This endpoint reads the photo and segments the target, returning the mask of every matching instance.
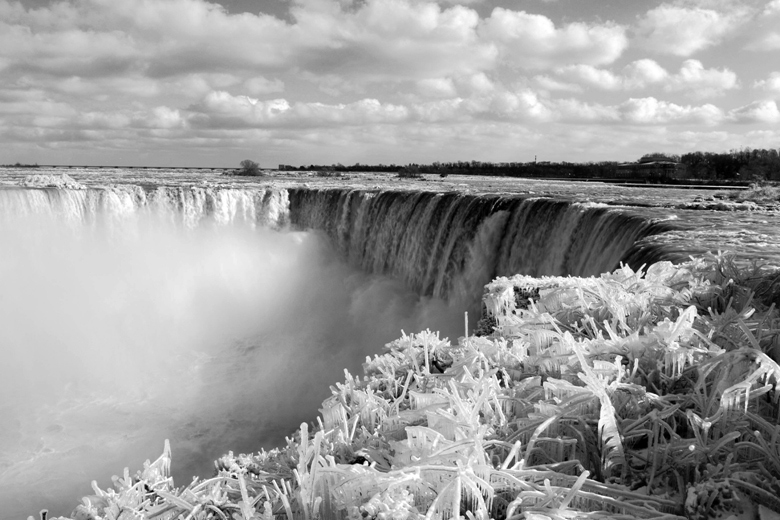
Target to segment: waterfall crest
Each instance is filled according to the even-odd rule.
[[[668,221],[654,221],[618,207],[545,198],[410,191],[375,191],[359,189],[261,188],[223,188],[194,186],[156,187],[118,185],[104,188],[72,189],[36,188],[0,190],[0,217],[5,222],[33,215],[65,220],[75,225],[109,225],[113,221],[145,214],[163,215],[172,222],[191,229],[206,223],[217,225],[237,224],[276,229],[288,226],[322,231],[347,261],[368,273],[390,275],[402,280],[420,295],[447,299],[456,294],[473,298],[493,277],[512,274],[588,276],[611,270],[623,260],[634,267],[668,258],[662,244],[650,247],[641,240],[674,228]]]
[[[558,275],[589,276],[613,269],[629,254],[633,264],[644,261],[642,253],[633,250],[642,238],[672,229],[668,223],[655,221],[630,213],[623,209],[588,203],[581,203],[541,198],[528,198],[448,193],[389,191],[378,192],[349,189],[299,190],[290,192],[290,212],[292,225],[302,228],[319,229],[325,233],[345,258],[365,271],[392,275],[402,279],[420,294],[444,298],[467,291],[481,292],[481,287],[496,276],[521,273],[533,276]]]
[[[416,191],[375,191],[359,189],[261,188],[223,188],[194,186],[154,187],[119,185],[102,188],[74,189],[0,189],[0,217],[4,222],[33,215],[64,220],[80,227],[85,224],[104,226],[127,217],[154,214],[190,229],[204,224],[225,225],[238,224],[279,230],[289,225],[299,229],[313,229],[324,233],[346,261],[366,272],[397,277],[422,296],[473,300],[490,280],[498,276],[520,273],[532,276],[553,275],[591,276],[616,268],[621,260],[635,267],[670,257],[661,245],[647,246],[641,239],[673,229],[668,222],[651,220],[618,207],[545,198]]]
[[[75,225],[92,224],[104,224],[112,220],[149,213],[166,216],[173,222],[192,228],[206,222],[222,225],[240,223],[255,227],[280,228],[288,223],[288,192],[283,189],[238,189],[191,186],[169,187],[148,187],[129,185],[117,185],[103,188],[71,189],[44,188],[34,189],[0,189],[0,217],[4,220],[33,216],[63,219]]]

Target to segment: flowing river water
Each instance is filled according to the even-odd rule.
[[[512,273],[595,275],[626,261],[634,265],[719,250],[735,251],[744,259],[780,259],[780,213],[734,206],[712,197],[714,191],[615,186],[603,184],[459,177],[406,182],[370,173],[329,180],[305,174],[283,174],[251,180],[184,171],[67,170],[74,183],[62,182],[60,170],[0,170],[0,520],[25,518],[47,507],[53,515],[68,515],[95,479],[103,489],[126,467],[135,472],[145,459],[158,457],[165,438],[172,440],[174,481],[183,485],[194,475],[209,476],[214,458],[227,451],[253,451],[278,445],[303,421],[313,421],[330,385],[342,379],[344,369],[359,375],[362,361],[400,334],[429,328],[453,339],[462,334],[464,310],[476,321],[482,286],[493,277]]]

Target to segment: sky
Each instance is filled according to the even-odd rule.
[[[401,164],[472,160],[496,162],[637,160],[642,154],[780,147],[780,0],[439,0],[189,0],[0,0],[0,163],[166,166],[235,166],[249,158],[268,168],[283,164]]]

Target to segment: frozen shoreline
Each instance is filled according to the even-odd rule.
[[[780,512],[780,436],[778,315],[768,304],[780,296],[776,274],[741,270],[724,258],[681,265],[657,264],[641,274],[624,268],[596,279],[505,277],[488,284],[485,303],[495,331],[487,336],[463,338],[454,346],[429,333],[411,334],[389,344],[390,352],[366,361],[364,377],[347,377],[324,403],[316,428],[303,425],[287,446],[267,452],[220,457],[215,476],[175,489],[169,477],[170,451],[135,477],[128,475],[115,480],[115,490],[99,490],[76,510],[75,519],[119,518],[132,512],[140,518],[404,518],[447,518],[470,514],[477,518],[506,518],[516,515],[556,518],[609,516],[625,518],[705,518],[718,512],[752,519],[761,507]]]

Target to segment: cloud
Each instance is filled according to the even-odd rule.
[[[657,99],[653,97],[645,98],[632,98],[618,106],[621,114],[625,121],[638,124],[651,124],[686,123],[712,125],[719,123],[724,117],[721,110],[713,105],[707,104],[700,106],[683,106]]]
[[[344,104],[327,104],[314,102],[306,103],[302,102],[292,103],[283,98],[265,101],[241,95],[235,96],[223,91],[210,92],[199,104],[188,107],[191,114],[189,121],[193,126],[215,128],[245,128],[317,126],[344,126],[368,124],[397,123],[408,118],[408,110],[402,106],[382,103],[375,99],[364,99],[356,102]]]
[[[485,2],[485,0],[439,0],[439,3],[445,4],[458,5],[470,5],[481,4]],[[549,1],[545,0],[543,1]]]
[[[636,28],[636,40],[640,47],[656,52],[681,56],[687,56],[720,43],[748,20],[748,11],[744,8],[736,6],[724,11],[693,5],[689,6],[664,3],[647,12],[639,21]]]
[[[60,2],[46,8],[24,10],[20,4],[4,4],[0,27],[0,62],[6,72],[47,74],[59,77],[111,77],[134,73],[161,79],[191,74],[216,73],[261,76],[295,67],[318,75],[345,74],[371,81],[423,79],[476,72],[491,68],[497,55],[494,43],[481,41],[476,32],[480,16],[473,10],[459,5],[443,9],[436,3],[407,0],[370,0],[350,7],[333,0],[321,0],[316,6],[295,4],[291,9],[292,22],[264,14],[229,14],[221,6],[201,0],[129,0],[117,3],[107,0],[82,0],[74,3]],[[252,90],[257,94],[259,85],[255,83]]]
[[[741,123],[780,123],[780,111],[775,100],[764,100],[762,101],[756,101],[744,106],[740,107],[729,112],[729,116],[734,120]]]
[[[283,92],[285,88],[284,84],[280,79],[269,80],[261,76],[251,77],[243,82],[243,90],[252,95],[259,95]]]
[[[44,8],[26,10],[15,7],[11,16],[4,18],[0,30],[1,54],[12,59],[12,68],[61,76],[95,77],[116,75],[131,71],[141,71],[152,77],[163,77],[197,71],[225,72],[252,66],[283,66],[293,47],[278,44],[291,36],[291,29],[286,22],[267,15],[228,15],[220,6],[199,0],[130,0],[118,3],[105,0],[85,0],[77,2],[60,2]]]
[[[688,91],[693,97],[701,99],[708,98],[723,94],[724,91],[734,89],[738,87],[737,75],[729,69],[705,69],[701,61],[690,59],[684,62],[679,72],[670,77],[664,88],[668,91]]]
[[[780,24],[780,1],[774,0],[767,3],[762,11],[755,21],[752,27],[752,35],[751,39],[745,47],[747,50],[758,51],[773,51],[780,50],[780,30],[777,29]]]
[[[343,128],[367,124],[376,125],[406,125],[414,123],[452,123],[488,121],[514,121],[518,123],[587,123],[646,125],[688,124],[715,125],[724,120],[724,113],[712,104],[698,106],[680,105],[651,97],[630,99],[617,105],[605,105],[574,99],[549,99],[529,88],[509,89],[497,87],[489,93],[396,105],[368,98],[348,104],[292,103],[284,99],[262,101],[244,96],[233,96],[225,92],[212,92],[199,103],[189,108],[188,123],[197,128],[316,128],[337,126]]]
[[[583,91],[583,89],[580,85],[560,81],[545,75],[540,75],[533,78],[536,83],[545,91],[575,92],[578,93]]]
[[[644,88],[649,85],[661,83],[665,81],[669,76],[668,72],[656,62],[651,59],[639,59],[625,66],[623,70],[623,82],[626,88]]]
[[[456,89],[453,81],[449,78],[434,78],[430,79],[424,79],[417,82],[417,89],[420,94],[426,97],[443,98],[451,98],[456,96]]]
[[[621,90],[625,88],[625,83],[624,79],[607,70],[597,68],[590,65],[581,64],[558,68],[555,72],[557,75],[565,80],[604,90]]]
[[[513,119],[520,118],[524,120],[543,121],[547,121],[552,119],[553,115],[551,111],[539,97],[537,94],[530,89],[524,89],[518,92],[510,92],[508,91],[500,92],[493,96],[489,105],[488,111],[496,117]]]
[[[686,56],[714,46],[740,31],[747,12],[758,22],[752,42],[773,37],[780,0],[772,0],[751,11],[735,0],[668,0],[640,17],[634,30],[614,22],[580,18],[571,10],[564,19],[475,2],[416,0],[291,0],[280,5],[285,14],[231,13],[208,0],[62,0],[29,4],[0,0],[0,136],[10,145],[0,151],[4,157],[24,148],[26,155],[6,159],[44,162],[35,155],[46,147],[79,150],[79,157],[109,157],[121,151],[135,161],[139,150],[189,162],[227,156],[238,150],[288,150],[290,156],[277,161],[317,160],[306,146],[335,159],[347,149],[367,160],[370,153],[398,162],[398,150],[412,150],[440,161],[472,151],[487,160],[512,156],[510,136],[567,153],[570,145],[579,150],[607,150],[612,142],[597,144],[591,136],[625,136],[638,144],[644,135],[680,134],[679,127],[697,125],[733,136],[728,128],[752,129],[736,122],[775,122],[776,103],[745,100],[729,113],[702,101],[688,101],[735,91],[740,85],[730,53],[704,60],[663,60],[627,47],[659,43],[658,51]],[[780,72],[750,79],[756,99],[777,97]],[[354,142],[365,144],[365,150],[355,150]]]
[[[682,91],[691,97],[699,99],[713,97],[738,87],[737,74],[727,69],[705,69],[700,61],[692,59],[686,60],[677,74],[670,74],[655,61],[648,59],[641,59],[633,62],[625,66],[620,74],[587,65],[574,65],[556,69],[557,76],[567,81],[602,90],[614,91],[643,89],[653,86],[661,86],[665,92],[675,92]]]
[[[489,93],[476,94],[468,98],[459,97],[400,105],[385,103],[369,98],[346,104],[306,103],[302,102],[292,103],[285,99],[263,101],[246,96],[236,96],[220,91],[211,92],[200,102],[189,107],[188,123],[197,128],[293,128],[344,127],[369,124],[374,125],[391,125],[414,122],[437,122],[488,119],[486,120],[548,121],[556,117],[550,107],[531,88],[512,91],[501,88]]]
[[[590,123],[617,123],[621,121],[621,115],[618,107],[599,105],[601,104],[588,103],[575,99],[563,99],[561,100],[556,100],[554,104],[557,115],[562,120],[567,122]]]
[[[345,10],[332,6],[328,9],[305,9],[299,6],[292,10],[297,29],[308,38],[320,43],[315,47],[310,46],[296,57],[297,66],[316,74],[336,73],[349,75],[354,79],[370,81],[420,80],[468,74],[490,69],[495,65],[497,50],[493,43],[480,40],[476,31],[479,21],[478,12],[460,5],[442,9],[436,3],[405,0],[368,0],[353,10]]]
[[[756,51],[773,51],[780,50],[780,32],[770,31],[762,37],[755,40],[746,46],[746,49]]]
[[[475,95],[485,95],[494,92],[497,88],[496,84],[483,72],[479,72],[471,75],[463,76],[456,78],[456,84],[459,92],[466,96]]]
[[[780,0],[772,0],[767,3],[764,8],[762,15],[767,16],[771,16],[775,15],[780,14]]]
[[[628,43],[624,27],[613,23],[597,24],[590,24],[579,22],[570,23],[559,28],[546,16],[526,13],[525,11],[512,11],[497,6],[480,27],[480,35],[487,40],[492,41],[499,45],[502,61],[516,66],[531,69],[546,69],[576,63],[591,65],[602,65],[614,62],[626,48]]]
[[[770,73],[766,80],[758,80],[754,83],[753,88],[761,90],[768,92],[772,94],[780,95],[780,71],[776,71]]]
[[[59,101],[51,100],[43,91],[37,90],[31,90],[26,92],[10,91],[0,99],[0,114],[4,115],[6,120],[18,121],[17,117],[25,117],[29,119],[37,117],[68,119],[75,116],[78,112],[74,107],[67,103]]]

